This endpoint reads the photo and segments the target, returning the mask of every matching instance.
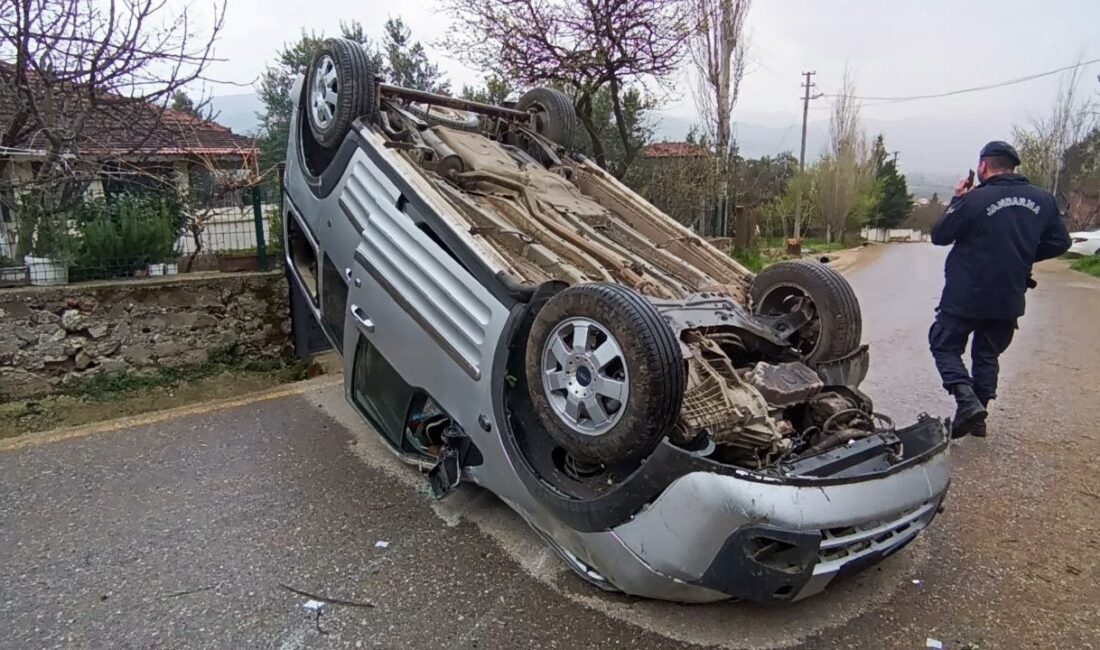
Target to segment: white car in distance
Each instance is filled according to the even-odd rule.
[[[1068,252],[1084,256],[1100,255],[1100,230],[1084,231],[1071,233],[1071,238],[1072,244]]]

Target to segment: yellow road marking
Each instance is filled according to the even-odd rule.
[[[122,418],[89,424],[57,429],[42,433],[31,433],[16,437],[0,440],[0,452],[9,451],[124,429],[148,425],[192,415],[204,414],[246,405],[305,393],[341,385],[342,378],[330,378],[325,381],[312,380],[232,398],[201,404],[180,407]]]

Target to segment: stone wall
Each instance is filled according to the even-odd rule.
[[[51,393],[70,382],[105,372],[155,373],[159,367],[185,368],[206,364],[211,353],[229,353],[246,360],[288,356],[291,344],[287,288],[283,272],[224,274],[215,273],[187,274],[150,279],[0,290],[0,402]]]

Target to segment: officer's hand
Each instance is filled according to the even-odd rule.
[[[969,176],[968,177],[964,177],[956,184],[954,195],[956,197],[961,197],[973,189],[972,181]]]

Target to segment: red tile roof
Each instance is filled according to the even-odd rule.
[[[651,144],[645,147],[642,152],[642,156],[646,158],[701,158],[709,156],[710,154],[706,147],[696,144],[684,142],[674,142],[666,141]]]
[[[170,109],[126,99],[116,95],[104,94],[96,98],[96,107],[91,113],[76,145],[81,154],[96,156],[255,156],[257,149],[257,143],[251,138],[235,134],[227,127]],[[6,129],[16,114],[18,99],[4,96],[7,86],[0,83],[0,131]],[[46,149],[46,138],[37,130],[25,129],[23,136],[15,143],[15,147],[32,150]],[[10,72],[14,67],[1,61],[0,66]],[[83,101],[74,97],[70,99],[75,103]]]

